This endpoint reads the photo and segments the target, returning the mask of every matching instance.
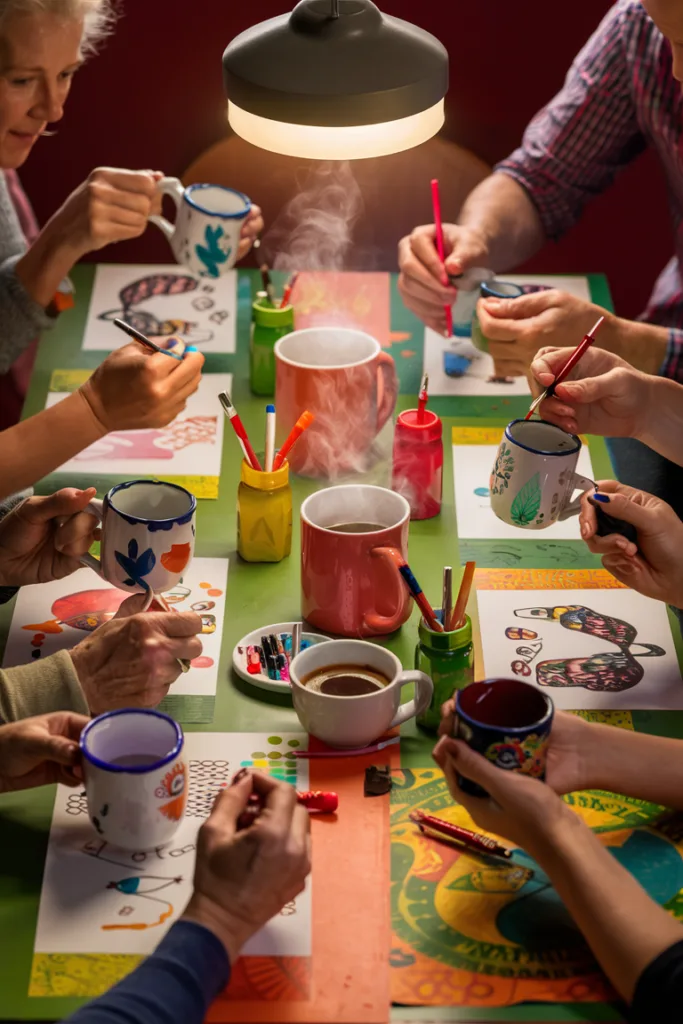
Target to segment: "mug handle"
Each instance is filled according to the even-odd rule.
[[[157,184],[157,192],[170,196],[173,200],[177,211],[184,196],[184,188],[181,181],[177,178],[173,177],[164,177]],[[176,226],[163,216],[159,215],[153,215],[148,218],[149,222],[158,227],[163,233],[170,242],[175,234]]]
[[[572,477],[573,488],[572,486],[572,492],[578,488],[584,493],[595,490],[595,482],[573,472]],[[579,514],[581,507],[581,496],[570,502],[561,512],[558,517],[558,521],[563,521],[571,516]]]
[[[388,728],[392,728],[401,724],[410,718],[418,716],[427,708],[431,701],[434,688],[432,678],[420,671],[404,671],[399,675],[398,680],[401,688],[410,683],[415,683],[415,695],[413,699],[400,705],[393,719]]]
[[[388,353],[380,352],[377,359],[378,407],[376,433],[379,433],[389,418],[393,414],[399,390],[399,383],[394,360]]]
[[[404,598],[404,582],[396,567],[396,556],[401,554],[394,549],[386,547],[372,548],[372,555],[381,557],[393,568],[396,582],[396,612],[391,616],[383,616],[374,611],[364,614],[364,620],[366,625],[376,633],[392,633],[402,625],[402,613]]]
[[[84,553],[79,560],[83,565],[90,568],[96,572],[101,578],[105,578],[100,560],[89,553]],[[103,518],[103,502],[99,499],[93,499],[88,504],[83,511],[92,515],[102,524]]]

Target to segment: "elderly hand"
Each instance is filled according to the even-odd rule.
[[[163,353],[150,353],[134,342],[111,353],[97,368],[79,390],[104,432],[118,430],[165,427],[184,409],[188,397],[196,391],[199,385],[204,358],[199,352],[186,351],[181,362]]]
[[[79,741],[81,731],[88,721],[87,717],[70,712],[59,711],[0,726],[0,792],[15,791],[59,782],[72,786],[81,783]]]
[[[617,319],[598,306],[556,289],[548,289],[511,299],[481,298],[476,308],[482,333],[489,343],[489,351],[494,360],[496,376],[525,376],[539,349],[551,343],[555,346],[575,348],[601,315],[607,318],[600,331],[601,343],[611,332]]]
[[[311,867],[310,830],[308,812],[297,803],[295,788],[254,771],[218,795],[211,815],[199,831],[193,893],[184,916],[212,930],[223,944],[233,965],[245,943],[288,903],[303,891]],[[258,792],[265,801],[264,809],[252,826],[237,832],[237,820],[245,809],[252,790]]]
[[[602,555],[603,566],[625,585],[649,597],[683,609],[683,524],[676,513],[667,503],[652,495],[614,481],[602,480],[597,483],[599,494],[608,500],[601,502],[604,511],[615,518],[631,524],[637,529],[638,546],[617,533],[598,538],[595,507],[587,500],[589,496],[596,500],[596,494],[583,495],[580,517],[581,534],[591,551]]]
[[[237,256],[238,261],[244,258],[250,250],[256,238],[260,235],[264,228],[264,222],[261,209],[259,206],[252,204],[250,212],[243,224],[241,229],[239,246]]]
[[[552,847],[558,835],[569,824],[580,824],[579,820],[563,802],[551,786],[528,776],[496,767],[461,741],[442,736],[433,752],[434,759],[444,772],[450,793],[459,804],[463,805],[480,828],[506,838],[538,859],[539,853]],[[473,797],[463,792],[457,784],[457,773],[483,786],[489,794],[488,798]]]
[[[94,487],[83,491],[72,488],[65,488],[49,496],[28,498],[12,510],[0,523],[0,584],[17,586],[47,582],[65,577],[80,568],[79,558],[88,551],[98,533],[99,523],[95,517],[82,511],[97,492]]]
[[[145,595],[133,595],[123,602],[114,618],[105,623],[73,648],[70,653],[77,675],[92,714],[124,707],[156,707],[166,695],[170,686],[182,672],[177,659],[193,660],[202,653],[202,645],[198,636],[202,628],[201,618],[193,612],[139,612],[145,600]]]
[[[565,381],[558,385],[554,396],[544,401],[539,408],[540,416],[569,431],[617,437],[638,437],[643,431],[651,405],[652,377],[635,369],[621,357],[605,350],[591,347],[584,354]],[[550,385],[575,348],[546,348],[540,349],[531,365],[532,390],[536,396]]]
[[[398,257],[400,273],[398,285],[405,305],[415,313],[424,323],[442,335],[446,333],[445,305],[452,305],[457,297],[457,288],[450,284],[448,275],[459,275],[474,266],[488,266],[488,250],[484,238],[476,229],[449,224],[443,224],[445,264],[440,261],[436,245],[436,227],[432,224],[416,227],[411,234],[399,240]]]

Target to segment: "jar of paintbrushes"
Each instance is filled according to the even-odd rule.
[[[291,296],[298,275],[292,275],[284,290],[282,297],[277,300],[267,265],[263,264],[260,269],[265,289],[258,292],[252,306],[252,327],[250,349],[250,386],[253,393],[260,396],[273,396],[275,392],[275,363],[274,346],[279,339],[294,330],[294,309],[291,303]]]
[[[239,555],[248,562],[279,562],[290,554],[292,537],[292,494],[289,478],[289,465],[286,460],[278,469],[269,472],[256,470],[244,459],[241,466],[241,478],[238,490],[237,507],[237,545]]]

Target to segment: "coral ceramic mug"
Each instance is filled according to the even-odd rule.
[[[336,327],[316,327],[290,333],[275,344],[276,372],[276,399],[278,414],[278,437],[281,444],[305,409],[314,414],[315,420],[288,455],[292,472],[303,476],[337,478],[341,473],[367,471],[373,460],[373,446],[377,436],[393,413],[398,392],[398,381],[394,361],[371,336],[360,331]]]
[[[408,619],[411,610],[409,593],[388,550],[396,548],[407,561],[410,506],[402,496],[384,488],[367,485],[342,485],[324,489],[308,497],[301,506],[301,548],[302,615],[309,622],[325,632],[351,637],[360,637],[387,634],[397,629]]]
[[[205,183],[191,184],[186,189],[178,178],[164,177],[157,185],[157,190],[171,197],[176,207],[176,223],[172,223],[162,216],[153,215],[148,219],[163,232],[170,244],[176,261],[203,277],[217,278],[232,268],[237,259],[241,228],[251,209],[251,202],[247,196],[237,190],[220,185]]]
[[[393,653],[375,644],[356,640],[335,640],[318,644],[307,649],[294,658],[290,666],[290,677],[294,709],[307,732],[333,747],[349,748],[366,746],[390,729],[423,712],[431,701],[433,686],[431,679],[421,671],[403,671],[401,663]],[[360,671],[369,670],[383,680],[384,685],[370,692],[339,696],[310,688],[304,681],[327,668],[341,665],[352,672],[355,665]],[[400,704],[402,687],[415,683],[415,698]]]
[[[188,789],[187,770],[183,755],[184,738],[181,728],[172,718],[158,711],[143,709],[121,709],[103,714],[88,723],[81,734],[80,740],[89,818],[96,831],[106,842],[130,850],[142,851],[153,849],[168,842],[177,830],[184,815]]]
[[[108,492],[103,501],[94,500],[85,508],[102,522],[101,559],[88,554],[82,556],[81,562],[91,568],[110,584],[130,593],[158,593],[173,589],[190,563],[194,553],[196,497],[179,485],[153,480],[137,480],[116,485]]]
[[[505,429],[490,478],[490,493],[491,507],[498,518],[511,525],[530,530],[540,530],[580,512],[580,497],[572,500],[575,489],[586,491],[595,489],[595,482],[575,473],[581,445],[580,438],[545,420],[513,420]]]

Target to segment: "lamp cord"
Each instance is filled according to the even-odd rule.
[[[331,0],[331,17],[337,19],[335,18],[339,18],[339,0]]]

